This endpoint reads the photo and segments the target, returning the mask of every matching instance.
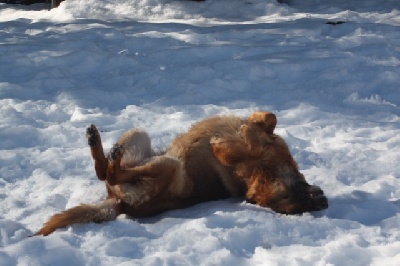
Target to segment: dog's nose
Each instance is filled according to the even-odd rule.
[[[324,194],[321,188],[317,186],[310,186],[308,189],[309,196],[312,198],[317,198],[323,196]]]

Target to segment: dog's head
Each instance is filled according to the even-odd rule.
[[[308,184],[304,177],[300,172],[285,143],[279,136],[270,136],[270,141],[263,149],[260,157],[241,164],[241,167],[246,168],[244,172],[248,172],[247,181],[248,188],[246,198],[249,201],[265,207],[268,207],[279,213],[290,214],[296,214],[326,209],[328,205],[327,199],[324,195],[323,191],[317,186]]]
[[[322,190],[317,186],[308,184],[293,158],[285,141],[274,133],[277,120],[274,114],[262,112],[258,112],[253,114],[241,128],[242,144],[240,149],[240,145],[236,144],[236,150],[219,157],[220,162],[228,166],[233,167],[235,174],[246,181],[247,187],[246,199],[250,202],[257,204],[264,207],[268,207],[279,213],[290,214],[297,214],[314,211],[322,210],[328,208],[328,202]],[[229,148],[228,144],[224,147],[227,152]],[[247,148],[245,152],[240,151]],[[220,154],[224,154],[222,149]]]

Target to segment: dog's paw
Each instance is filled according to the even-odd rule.
[[[118,159],[122,158],[124,151],[124,147],[121,145],[117,144],[116,143],[110,151],[108,158],[109,161],[112,162]]]
[[[91,147],[96,146],[100,139],[100,135],[95,125],[91,124],[90,127],[87,128],[86,132],[86,136],[88,143],[89,146]]]

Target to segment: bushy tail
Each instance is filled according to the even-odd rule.
[[[90,205],[84,204],[67,210],[57,214],[53,215],[49,220],[35,235],[41,235],[46,236],[52,233],[57,229],[62,228],[69,226],[73,224],[86,223],[92,222],[97,223],[114,220],[120,214],[118,208],[118,202],[114,199],[108,199],[98,205]]]

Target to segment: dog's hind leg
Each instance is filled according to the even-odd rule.
[[[125,167],[121,165],[121,158],[122,160],[125,152],[125,147],[122,145],[116,144],[111,150],[108,157],[107,181],[110,185],[114,185],[124,183],[135,183],[139,180],[143,178],[149,178],[166,179],[180,173],[178,172],[182,170],[181,162],[177,159],[166,155],[152,157],[147,161],[143,164],[131,167]]]
[[[141,165],[129,168],[121,167],[120,163],[124,152],[123,146],[117,144],[111,149],[109,157],[109,162],[107,172],[107,182],[115,194],[124,202],[131,206],[137,206],[163,195],[168,197],[168,195],[183,195],[191,188],[187,183],[182,164],[179,160],[168,156],[154,156],[147,162]]]

